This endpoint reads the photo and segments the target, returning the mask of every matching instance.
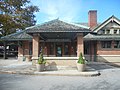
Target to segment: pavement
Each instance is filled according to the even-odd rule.
[[[33,62],[25,62],[27,61],[21,62],[17,61],[17,59],[15,58],[10,58],[8,59],[0,59],[0,73],[3,73],[16,74],[32,75],[48,75],[63,76],[100,76],[98,75],[102,74],[102,72],[109,69],[110,70],[115,69],[120,67],[118,67],[114,66],[107,63],[97,62],[88,62],[86,67],[86,71],[82,72],[78,72],[77,69],[78,68],[71,69],[73,68],[67,69],[69,68],[65,69],[67,68],[60,68],[59,66],[59,69],[54,71],[46,70],[42,72],[37,72],[36,67],[37,66],[33,66],[32,63]]]

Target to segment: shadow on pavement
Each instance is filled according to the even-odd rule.
[[[107,69],[111,69],[118,68],[114,65],[109,63],[97,62],[91,62],[86,65],[88,66],[95,69],[96,70],[102,70]]]

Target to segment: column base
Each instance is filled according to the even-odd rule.
[[[38,58],[39,57],[32,57],[32,65],[36,66],[35,65],[37,64]]]
[[[28,62],[32,61],[31,57],[32,59],[32,56],[30,55],[25,55],[24,57],[26,58],[25,61]]]
[[[23,62],[23,55],[18,55],[18,61]]]

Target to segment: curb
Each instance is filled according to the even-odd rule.
[[[101,73],[97,71],[93,71],[95,72],[81,72],[74,74],[76,73],[56,73],[42,72],[34,72],[34,75],[38,75],[45,76],[49,75],[52,76],[50,75],[55,76],[81,76],[88,77],[97,76],[101,75]]]
[[[28,72],[22,72],[8,71],[0,71],[0,73],[1,73],[5,74],[3,73],[8,74],[14,74],[27,75],[34,75],[47,76],[81,76],[88,77],[99,76],[102,74],[98,71],[90,72],[86,72],[72,73],[51,73],[55,71],[47,72],[32,72],[34,73],[30,72],[32,73]]]

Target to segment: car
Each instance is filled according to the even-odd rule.
[[[0,56],[3,56],[4,51],[4,47],[0,47]]]
[[[9,56],[14,56],[12,57],[17,56],[18,51],[11,51],[8,49],[6,49],[6,55]],[[4,54],[4,47],[0,47],[0,56],[3,56]]]

